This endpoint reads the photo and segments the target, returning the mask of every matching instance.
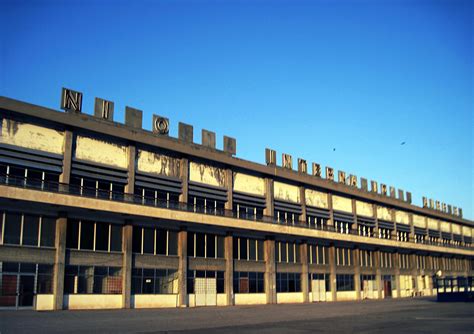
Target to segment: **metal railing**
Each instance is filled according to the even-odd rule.
[[[22,177],[0,174],[0,184],[15,187],[31,189],[48,192],[59,193],[97,199],[115,201],[175,210],[189,212],[254,221],[279,225],[292,226],[304,228],[331,232],[339,234],[356,235],[361,236],[357,229],[352,228],[343,232],[339,231],[335,226],[329,225],[307,224],[309,223],[298,221],[297,222],[291,221],[279,220],[270,216],[241,213],[231,210],[198,206],[188,203],[176,201],[165,200],[133,194],[118,192],[62,183],[53,181],[47,181]],[[406,242],[431,245],[454,248],[473,249],[472,245],[459,245],[447,244],[440,242],[434,242],[427,240],[423,242],[415,242],[415,237],[411,236]],[[363,237],[379,239],[377,235]]]

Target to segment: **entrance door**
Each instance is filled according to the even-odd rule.
[[[33,306],[34,294],[34,276],[28,275],[21,275],[19,276],[18,301],[18,307],[31,307]]]
[[[313,301],[318,302],[322,301],[326,301],[326,297],[325,282],[324,280],[313,280],[311,281],[312,287],[311,285],[313,297]]]
[[[195,306],[215,306],[217,303],[217,295],[216,278],[195,278]]]
[[[384,294],[385,298],[390,298],[392,296],[392,292],[391,281],[389,280],[384,280]]]

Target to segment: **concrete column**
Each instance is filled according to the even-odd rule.
[[[356,300],[361,300],[361,281],[360,277],[361,273],[360,268],[360,249],[356,248],[354,250],[353,248],[354,257],[353,255],[354,267],[354,284],[356,295]]]
[[[395,286],[397,293],[397,298],[400,298],[401,292],[400,273],[400,255],[397,251],[397,253],[393,253],[393,263],[395,274]]]
[[[305,192],[305,188],[304,186],[300,186],[299,188],[300,192],[300,197],[302,213],[301,212],[300,220],[303,224],[307,224],[307,216],[306,207]]]
[[[333,203],[332,198],[332,194],[330,193],[328,193],[328,205],[329,215],[328,226],[335,226],[334,219]]]
[[[412,213],[408,213],[409,222],[410,230],[409,241],[414,242],[415,238],[415,233],[413,219],[413,215]]]
[[[375,204],[373,204],[373,217],[375,221],[374,235],[378,238],[379,234],[379,226],[377,212],[377,205]]]
[[[265,259],[265,288],[266,298],[267,304],[276,304],[276,276],[275,253],[275,240],[269,239],[264,240],[265,255],[264,253]]]
[[[303,295],[303,302],[308,304],[309,300],[309,279],[308,274],[309,270],[308,263],[308,245],[306,242],[299,245],[300,249],[300,258],[302,266],[301,275],[301,287]]]
[[[179,201],[183,203],[187,203],[188,201],[188,191],[189,171],[189,162],[187,158],[182,158],[180,162],[180,177],[182,182],[182,186],[181,193],[179,197]]]
[[[377,251],[374,251],[375,260],[374,262],[376,270],[376,277],[377,293],[377,297],[378,299],[382,299],[383,298],[382,293],[383,289],[382,284],[382,272],[380,266],[380,258],[381,254],[379,250],[375,250]]]
[[[179,297],[178,303],[179,307],[187,307],[188,303],[187,296],[187,269],[188,265],[187,248],[187,230],[181,230],[178,234],[178,255],[179,259],[178,280],[179,284],[178,293],[178,299]]]
[[[65,184],[69,184],[70,182],[71,168],[72,154],[73,140],[73,135],[72,131],[68,130],[65,131],[64,142],[64,149],[63,162],[62,173],[61,173],[59,178],[59,182]]]
[[[130,194],[134,194],[135,179],[136,167],[136,147],[133,145],[129,145],[128,150],[128,178],[127,183],[125,186],[125,193]]]
[[[122,230],[122,250],[123,254],[122,267],[122,308],[127,308],[127,309],[131,307],[131,288],[132,266],[132,253],[133,227],[129,221],[127,221]]]
[[[330,245],[332,246],[329,246],[329,256],[330,276],[330,285],[331,291],[332,301],[336,301],[337,299],[337,295],[336,286],[337,288],[336,281],[336,250],[334,245]]]
[[[265,178],[265,190],[266,202],[266,206],[264,210],[264,215],[266,216],[273,217],[274,215],[274,185],[273,180],[269,178]]]
[[[66,244],[66,240],[67,218],[61,215],[56,221],[55,238],[55,257],[53,283],[54,304],[53,306],[54,310],[63,310],[64,284],[65,266]]]
[[[352,205],[353,223],[352,229],[355,230],[359,229],[358,228],[357,218],[356,201],[357,200],[353,199],[351,201]]]
[[[232,211],[233,207],[233,173],[232,169],[228,169],[224,172],[226,172],[226,176],[227,194],[227,201],[225,204],[225,209],[228,210]]]
[[[416,258],[416,254],[410,254],[409,256],[410,270],[412,278],[412,281],[414,281],[413,291],[415,295],[419,295],[418,294],[420,290],[418,279],[419,270],[417,268]]]
[[[394,209],[390,209],[391,217],[391,219],[394,224],[394,229],[392,231],[392,239],[395,240],[396,240],[397,236],[397,231],[396,216],[395,211]]]
[[[233,256],[233,236],[229,233],[225,238],[225,258],[226,262],[225,281],[226,305],[231,306],[229,305],[234,305],[233,278],[233,265],[234,261]]]

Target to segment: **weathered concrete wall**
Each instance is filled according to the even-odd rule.
[[[413,215],[413,222],[414,226],[422,228],[426,228],[427,225],[426,218],[422,216],[417,215]]]
[[[296,186],[283,183],[275,181],[274,184],[274,198],[280,200],[292,202],[296,203],[300,203],[300,191],[298,187]]]
[[[373,205],[369,203],[360,201],[356,201],[356,209],[357,215],[365,216],[369,217],[373,217],[374,215]]]
[[[337,294],[336,300],[339,301],[348,301],[355,300],[357,299],[356,292],[357,291],[338,291]]]
[[[71,294],[64,296],[64,305],[65,309],[73,310],[90,309],[115,309],[122,308],[122,294],[116,294],[113,295],[109,294]]]
[[[465,236],[471,237],[471,228],[466,226],[463,226],[462,229],[462,234]]]
[[[350,198],[333,195],[332,198],[333,209],[336,210],[345,212],[352,213],[352,201]]]
[[[218,187],[225,188],[226,184],[225,170],[209,165],[197,163],[191,161],[189,164],[189,177],[190,181],[206,184]]]
[[[266,294],[264,293],[237,293],[234,295],[234,299],[235,305],[251,305],[266,304]]]
[[[9,119],[4,118],[0,124],[0,143],[8,144],[57,154],[63,154],[64,150],[64,132],[62,132],[55,130],[30,124],[22,123]]]
[[[404,211],[396,210],[395,213],[395,219],[396,223],[409,224],[409,217],[408,213]]]
[[[265,196],[265,182],[264,178],[256,177],[251,175],[235,172],[233,174],[234,185],[233,183],[233,190],[240,192],[247,193],[259,196]]]
[[[442,221],[440,225],[440,228],[442,232],[445,232],[449,233],[450,231],[450,225],[452,225],[448,222],[446,222]]]
[[[457,224],[451,224],[452,232],[454,234],[462,235],[461,234],[461,226]]]
[[[35,310],[40,311],[47,311],[54,310],[54,295],[52,294],[37,294],[35,300]]]
[[[310,189],[305,189],[305,199],[306,205],[321,208],[328,209],[329,205],[328,200],[328,194],[326,193]]]
[[[388,221],[392,221],[391,211],[387,208],[385,207],[377,206],[377,218],[380,219]]]
[[[179,177],[180,165],[180,159],[178,159],[161,154],[142,150],[138,150],[137,159],[137,171],[161,175],[172,177]]]
[[[277,293],[277,302],[278,304],[291,303],[302,303],[303,301],[303,293],[299,292],[287,292],[285,293]]]
[[[131,296],[132,302],[132,308],[152,308],[173,307],[178,307],[178,294],[137,294]]]
[[[438,223],[438,221],[434,219],[430,218],[427,219],[428,227],[429,229],[434,230],[439,230]]]
[[[128,147],[105,141],[88,137],[77,136],[76,141],[75,158],[82,160],[89,161],[125,169],[128,167],[128,157],[127,153]]]

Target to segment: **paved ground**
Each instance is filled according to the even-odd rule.
[[[434,333],[460,332],[474,334],[474,303],[437,303],[429,299],[409,299],[395,300],[306,304],[247,306],[176,309],[84,311],[41,312],[27,311],[0,311],[0,333],[83,333],[106,332],[123,333],[127,332],[142,333],[180,332],[211,333],[234,333],[238,332],[263,333],[355,332],[386,333],[401,333],[405,332]]]

